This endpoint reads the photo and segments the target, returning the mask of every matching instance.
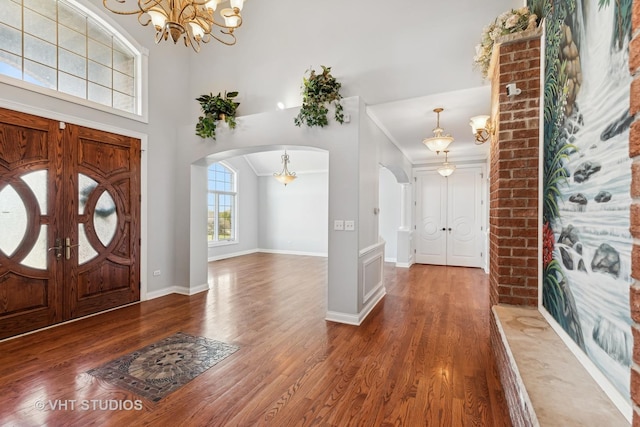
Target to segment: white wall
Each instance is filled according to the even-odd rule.
[[[380,166],[379,175],[380,203],[379,222],[379,226],[380,236],[386,241],[385,252],[385,262],[397,262],[398,242],[398,231],[401,225],[401,209],[402,189],[395,176],[386,168]]]
[[[258,243],[261,250],[323,256],[327,256],[328,244],[328,176],[327,172],[299,174],[295,181],[285,186],[270,176],[263,176],[258,179],[259,197],[259,205],[255,213],[258,217],[259,227],[259,234]]]
[[[261,210],[259,206],[258,185],[258,179],[253,170],[248,164],[244,157],[232,157],[224,161],[226,165],[230,166],[237,174],[237,241],[232,244],[227,244],[208,247],[208,260],[220,259],[235,255],[253,252],[258,249],[258,217]]]
[[[147,140],[147,149],[143,154],[143,161],[147,166],[147,175],[141,178],[147,186],[142,188],[143,206],[148,213],[145,224],[143,217],[142,227],[148,230],[146,239],[142,241],[142,260],[146,262],[146,269],[140,273],[143,284],[151,292],[173,286],[176,282],[175,261],[176,256],[175,245],[176,237],[174,224],[176,219],[175,198],[175,162],[177,142],[176,124],[190,120],[187,116],[188,106],[192,101],[184,96],[188,83],[184,76],[188,75],[187,58],[190,53],[183,46],[155,45],[153,41],[153,32],[150,28],[141,26],[134,17],[127,17],[106,13],[101,5],[94,7],[108,21],[125,30],[145,48],[149,50],[148,61],[149,77],[144,83],[149,85],[148,124],[58,99],[11,85],[0,83],[0,106],[57,120],[64,121],[98,129],[139,137]],[[153,276],[151,272],[160,269],[161,275]]]
[[[191,171],[192,166],[253,152],[287,148],[292,153],[296,145],[329,151],[329,220],[358,218],[359,182],[358,171],[359,157],[358,146],[360,102],[358,98],[345,98],[343,102],[345,112],[352,115],[352,121],[344,125],[331,124],[325,128],[319,129],[293,126],[293,120],[299,109],[291,109],[239,117],[236,130],[221,130],[215,143],[193,136],[193,125],[184,126],[178,130],[181,142],[176,158],[176,214],[175,231],[177,236],[175,249],[177,281],[179,286],[196,289],[207,282],[206,273],[202,276],[202,270],[190,268],[196,263],[207,264],[206,223],[194,220],[189,212],[205,209],[206,200],[202,197],[192,199],[190,193],[193,177]],[[358,313],[358,296],[356,286],[358,279],[358,237],[356,233],[328,230],[328,310],[343,313]]]

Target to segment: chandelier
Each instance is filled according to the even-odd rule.
[[[437,115],[437,124],[435,130],[433,128],[434,136],[429,138],[425,138],[423,142],[431,151],[435,151],[438,155],[440,151],[444,151],[454,140],[450,135],[443,135],[444,130],[440,127],[439,120],[439,115],[443,110],[443,108],[436,108],[433,110]]]
[[[283,165],[283,170],[279,173],[274,173],[274,178],[286,186],[288,184],[295,180],[297,177],[295,172],[290,172],[288,169],[289,157],[285,150],[284,154],[281,157]]]
[[[226,0],[137,0],[137,2],[126,0],[103,0],[104,7],[110,11],[120,15],[136,15],[141,25],[146,26],[152,23],[156,31],[155,38],[156,43],[170,38],[176,43],[182,37],[186,46],[190,46],[198,53],[201,43],[208,43],[212,38],[226,45],[233,45],[237,42],[233,31],[242,25],[241,11],[245,0],[229,0],[229,7],[219,10],[220,18],[216,18],[215,13],[219,3],[223,3]],[[136,4],[137,8],[133,10],[121,10],[129,2]]]
[[[449,176],[454,172],[456,168],[455,164],[448,162],[448,157],[447,157],[449,150],[444,150],[445,156],[445,161],[437,170],[440,175],[444,177],[448,177]]]

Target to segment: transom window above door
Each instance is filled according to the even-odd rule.
[[[5,76],[2,81],[33,90],[46,93],[79,103],[97,106],[102,109],[141,115],[140,89],[141,67],[141,53],[128,40],[90,10],[71,0],[0,0],[0,76]]]

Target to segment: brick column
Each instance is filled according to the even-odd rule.
[[[497,128],[491,144],[490,201],[490,300],[492,306],[499,303],[537,307],[538,303],[538,198],[540,111],[541,98],[540,85],[540,52],[541,28],[533,31],[508,36],[494,48],[492,76],[493,104],[492,118]],[[507,84],[514,84],[522,93],[507,97],[506,88]]]
[[[630,310],[633,323],[632,328],[634,339],[633,364],[631,370],[631,378],[630,391],[633,407],[633,427],[640,427],[640,371],[638,367],[640,363],[640,245],[636,242],[640,237],[640,122],[637,117],[640,109],[640,2],[633,1],[632,20],[633,36],[630,46],[629,66],[632,79],[630,95],[630,114],[636,117],[630,128],[629,147],[629,157],[633,159],[631,191],[632,202],[630,212],[630,231],[635,241],[632,248],[631,265],[633,282],[630,291]]]

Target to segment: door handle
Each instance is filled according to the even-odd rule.
[[[55,250],[55,257],[58,259],[62,257],[62,251],[63,247],[62,240],[61,238],[56,238],[55,241],[55,246],[48,248],[48,252],[49,251]]]
[[[71,244],[71,240],[68,236],[65,240],[65,256],[66,260],[69,260],[71,256],[71,248],[81,246],[78,244]]]

